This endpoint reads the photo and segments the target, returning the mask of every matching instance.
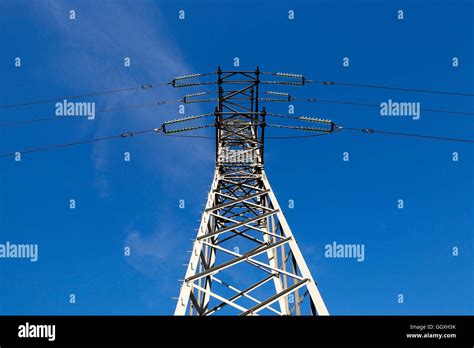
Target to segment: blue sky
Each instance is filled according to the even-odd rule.
[[[240,58],[241,68],[301,73],[311,79],[378,84],[463,92],[474,92],[472,1],[143,1],[4,1],[0,1],[0,105],[167,81],[180,74],[214,71],[218,64],[230,70],[235,56]],[[27,155],[19,163],[10,158],[0,158],[0,242],[39,244],[39,261],[0,259],[0,314],[172,314],[179,289],[177,279],[182,278],[204,199],[212,179],[214,141],[148,135]],[[343,132],[328,136],[298,140],[267,139],[266,171],[331,314],[473,314],[473,174],[474,146],[467,144]],[[167,105],[97,115],[94,121],[78,118],[12,127],[0,127],[0,153],[155,127],[179,114],[177,100],[186,92],[166,87],[87,98],[103,109],[167,100]],[[378,109],[295,102],[296,113],[322,116],[344,126],[469,138],[473,139],[473,117],[423,112],[420,120],[380,117]],[[293,96],[360,101],[377,104],[388,99],[406,102],[420,102],[422,107],[474,112],[472,98],[313,85],[291,90]],[[324,246],[333,242],[365,244],[365,261],[324,258]],[[0,110],[2,122],[53,116],[54,103]],[[187,106],[186,115],[213,111],[213,105]],[[269,129],[269,136],[295,135],[287,130]],[[287,105],[270,104],[272,111],[287,114]],[[178,20],[178,10],[186,10],[186,20]],[[123,67],[123,57],[131,57],[131,67]],[[131,257],[123,256],[123,247],[131,246]],[[350,67],[342,67],[343,56],[350,58]],[[399,9],[404,10],[405,20],[396,20]],[[452,68],[452,57],[459,57],[459,67]],[[15,56],[22,59],[21,69],[14,66]],[[132,160],[124,163],[123,154],[130,151]],[[343,151],[351,154],[349,163],[342,160]],[[295,20],[288,21],[289,9],[295,10]],[[77,208],[69,209],[69,199],[76,199]],[[186,209],[178,209],[178,200],[185,199]],[[76,294],[76,304],[68,303],[70,293]],[[459,152],[459,162],[452,162],[452,152]],[[397,199],[404,199],[404,209],[397,209]],[[76,10],[76,20],[69,20],[70,9]],[[397,294],[404,294],[404,304],[397,303]],[[459,256],[452,256],[452,247],[459,247]],[[285,209],[292,198],[296,208]]]

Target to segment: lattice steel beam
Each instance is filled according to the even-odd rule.
[[[210,86],[214,82],[218,85],[217,105],[214,114],[216,133],[216,150],[214,178],[201,220],[175,311],[175,315],[210,315],[218,313],[230,315],[250,315],[273,314],[282,315],[329,314],[315,282],[269,183],[264,170],[264,143],[267,112],[259,104],[259,94],[261,73],[258,68],[254,71],[222,71],[219,67],[216,80],[203,83]],[[304,78],[300,75],[279,73],[278,77],[293,79],[285,85],[304,84]],[[187,85],[195,86],[200,84],[191,81],[199,75],[186,75]],[[188,94],[184,100],[207,93]],[[184,121],[197,119],[193,117]],[[180,87],[184,85],[173,83]]]

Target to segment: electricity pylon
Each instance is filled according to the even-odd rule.
[[[264,154],[266,118],[270,116],[260,102],[266,100],[258,96],[263,84],[302,85],[306,82],[302,75],[279,73],[261,73],[258,68],[254,71],[223,71],[219,68],[216,73],[217,81],[199,82],[182,81],[212,74],[195,74],[175,78],[171,84],[175,87],[189,87],[201,85],[218,85],[217,99],[195,99],[210,93],[204,92],[186,95],[182,101],[186,103],[217,101],[217,106],[214,113],[188,117],[167,122],[163,126],[164,134],[215,126],[216,147],[215,172],[197,235],[193,242],[190,259],[175,310],[175,315],[211,315],[217,313],[227,315],[258,315],[262,314],[293,315],[325,315],[329,314],[316,284],[267,178],[264,168]],[[172,130],[172,126],[180,122],[189,121],[210,116],[214,118],[214,124]],[[333,130],[333,123],[327,120],[311,119],[311,121],[329,125],[330,129],[315,128],[310,130],[329,132]],[[261,81],[262,74],[269,74],[279,77],[279,81]],[[271,95],[286,98],[287,93],[267,92]],[[280,99],[267,98],[266,101],[284,101]]]

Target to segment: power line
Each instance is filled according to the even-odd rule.
[[[163,128],[155,128],[144,130],[132,132],[126,132],[114,135],[67,143],[59,144],[48,146],[32,148],[27,149],[3,154],[0,154],[0,158],[9,157],[15,156],[18,153],[22,154],[40,152],[48,151],[56,149],[75,146],[85,144],[104,141],[121,138],[126,138],[138,135],[141,135],[152,132],[159,133],[166,137],[189,138],[193,138],[208,139],[212,140],[216,139],[213,137],[197,135],[185,135],[165,134],[161,132]],[[272,139],[279,139],[302,138],[311,137],[329,134],[330,133],[322,133],[324,134],[309,135],[305,136],[283,137],[266,137]]]
[[[6,157],[10,157],[14,156],[18,153],[22,154],[29,153],[39,152],[52,150],[60,148],[70,147],[78,145],[103,141],[120,138],[126,138],[138,135],[141,135],[152,132],[156,132],[157,133],[161,131],[161,128],[155,128],[151,129],[132,132],[126,132],[110,136],[102,137],[86,140],[67,143],[59,144],[43,147],[32,148],[14,152],[10,153],[1,154],[0,158]]]
[[[265,136],[265,139],[283,139],[304,138],[308,138],[326,135],[330,134],[332,133],[323,133],[319,134],[316,134],[300,136],[280,136],[282,137],[276,136]],[[202,139],[215,140],[215,137],[204,136],[194,135],[183,135],[165,134],[161,134],[165,137],[170,137],[191,138],[198,138]]]
[[[270,113],[266,113],[266,116],[272,117],[276,117],[280,118],[296,120],[301,121],[306,121],[302,118],[306,116],[293,116],[280,114]]]
[[[319,133],[321,134],[317,134],[298,136],[265,136],[266,139],[282,139],[280,140],[289,139],[293,139],[308,138],[317,137],[331,134],[333,133]]]
[[[161,133],[162,127],[132,132],[126,132],[110,136],[102,137],[80,141],[27,149],[10,153],[0,154],[0,158],[15,156],[18,153],[22,154],[40,152],[52,150],[60,148],[70,147],[85,144],[121,138],[126,138],[138,135],[141,135],[153,132],[161,134],[166,137],[191,138],[211,139],[211,140],[215,139],[214,137],[195,135],[178,135]],[[407,133],[377,130],[366,128],[355,128],[338,126],[334,132],[321,133],[308,135],[296,136],[266,136],[267,139],[279,139],[283,140],[288,139],[312,138],[332,134],[337,131],[343,130],[360,131],[369,134],[377,133],[381,134],[429,139],[460,142],[474,143],[474,140],[468,139],[444,137]],[[300,130],[298,127],[294,129]],[[274,125],[268,125],[273,127]]]
[[[324,133],[329,133],[333,132],[333,129],[327,128],[318,127],[298,126],[283,125],[273,124],[266,124],[267,127],[270,127],[284,129],[291,129],[296,130],[313,132]]]
[[[426,135],[421,134],[405,133],[388,131],[376,130],[368,128],[357,128],[343,127],[339,127],[339,130],[343,130],[360,131],[369,134],[377,133],[382,134],[400,136],[409,137],[413,137],[427,139],[439,140],[459,142],[474,143],[474,140],[468,139],[457,138],[445,137]]]
[[[376,130],[368,128],[355,128],[345,127],[334,125],[334,130],[337,131],[346,129],[347,130],[352,130],[361,131],[368,134],[377,133],[391,135],[396,135],[401,136],[422,138],[440,140],[461,142],[474,143],[474,140],[468,139],[457,138],[443,137],[427,135],[397,132]],[[278,114],[268,113],[267,116],[279,117],[284,118],[292,119],[302,121],[306,121],[300,116],[290,116]],[[290,138],[301,138],[308,137],[310,136],[296,136]],[[297,129],[301,127],[293,127],[285,126],[284,128],[290,128]],[[301,130],[310,131],[310,129],[306,127],[302,127],[306,129],[299,129]],[[279,128],[282,128],[280,125]]]
[[[138,90],[142,89],[144,90],[153,88],[154,86],[150,84],[143,84],[143,85],[127,88],[116,89],[98,92],[89,93],[77,95],[59,97],[32,101],[6,105],[0,105],[0,109],[6,109],[24,106],[39,104],[45,103],[67,99],[75,99],[85,97],[95,96],[122,92],[134,90]],[[170,84],[170,82],[166,83],[155,84],[157,86],[162,86]]]
[[[446,95],[465,96],[473,97],[474,95],[473,93],[456,92],[444,91],[440,91],[424,89],[405,88],[399,87],[388,86],[378,85],[364,84],[350,83],[330,81],[310,80],[306,80],[307,83],[316,83],[328,86],[339,85],[339,86],[356,87],[379,89],[396,90],[410,92],[425,93]]]
[[[368,128],[355,128],[345,127],[334,125],[334,131],[326,133],[306,136],[300,136],[278,137],[282,139],[303,138],[311,137],[328,134],[334,133],[336,131],[344,130],[361,131],[368,134],[376,133],[390,135],[421,138],[428,139],[450,141],[470,143],[474,143],[474,140],[468,139],[445,137],[435,136],[419,134],[407,133],[396,132],[388,131],[376,130]],[[304,121],[301,117],[295,116],[289,116],[277,114],[273,114],[269,113],[268,116],[280,117]],[[303,127],[281,126],[277,126],[277,128],[288,128],[298,130],[307,131],[311,131],[311,127]],[[266,125],[271,127],[275,127],[277,125]],[[274,137],[266,137],[271,139]],[[318,129],[313,130],[318,132]]]
[[[380,108],[380,104],[374,104],[343,100],[313,98],[293,97],[286,93],[276,92],[266,92],[274,95],[279,95],[286,98],[285,99],[265,98],[259,98],[259,101],[264,102],[281,102],[286,103],[291,101],[316,102],[314,103],[336,104],[349,105],[367,107]],[[474,116],[474,112],[469,112],[448,110],[444,109],[423,108],[418,109],[423,112],[430,112],[452,114],[461,115]],[[187,95],[182,99],[178,101],[188,104],[197,103],[213,102],[218,100],[218,98],[199,99],[195,100],[191,99],[194,95]],[[196,94],[196,96],[206,94],[210,94],[210,92],[203,92]]]
[[[342,130],[361,131],[368,134],[376,133],[390,135],[410,137],[414,137],[418,138],[448,141],[461,142],[470,143],[474,143],[474,140],[468,139],[457,138],[443,137],[427,135],[408,133],[395,132],[387,131],[377,130],[366,128],[358,128],[338,127],[338,131]],[[281,137],[266,136],[267,139],[295,139],[316,137],[335,133],[334,132],[330,132],[328,133],[323,133],[310,135],[294,136],[279,136]]]
[[[291,100],[322,103],[333,104],[339,104],[359,106],[368,107],[375,107],[379,108],[381,106],[377,104],[364,103],[342,100],[336,100],[330,99],[332,100],[313,98],[307,98],[291,97],[290,96]],[[439,109],[424,108],[420,108],[420,111],[430,112],[443,113],[455,114],[464,115],[470,115],[470,116],[474,115],[474,112],[469,112],[455,111]]]
[[[171,137],[188,138],[197,138],[206,139],[215,140],[215,137],[204,136],[196,135],[184,135],[166,134],[162,133],[163,136],[166,137]]]
[[[13,122],[0,123],[0,127],[8,127],[35,123],[51,121],[53,120],[72,118],[68,116],[61,116],[63,117],[56,116],[51,117],[39,118]],[[117,111],[132,109],[141,108],[149,106],[160,106],[166,104],[166,101],[162,100],[157,102],[144,104],[134,105],[103,110],[97,111],[96,114]]]
[[[61,118],[59,117],[49,117],[45,118],[39,118],[26,120],[22,121],[10,122],[4,123],[0,123],[0,127],[8,127],[20,125],[32,124],[33,123],[46,122],[51,120]]]
[[[110,136],[103,137],[48,146],[27,149],[10,153],[0,154],[0,158],[15,156],[18,153],[22,154],[46,151],[85,144],[121,138],[126,138],[153,132],[162,134],[164,136],[169,137],[188,138],[215,139],[214,137],[195,135],[184,135],[166,134],[162,133],[163,127],[155,128],[132,132],[126,132]],[[376,130],[368,128],[359,128],[336,126],[335,131],[320,133],[320,129],[315,128],[316,134],[297,136],[266,136],[267,139],[296,139],[317,137],[334,133],[341,130],[360,131],[367,134],[371,134],[375,133],[389,135],[438,140],[459,142],[474,143],[474,140],[468,139],[435,136],[420,134],[395,132],[391,131]],[[276,125],[268,125],[266,126],[280,128],[289,128],[302,131],[312,131],[312,129],[307,127],[296,127]],[[277,114],[273,114],[275,117]]]
[[[0,158],[9,157],[15,156],[18,153],[23,154],[30,153],[47,151],[62,148],[75,146],[85,144],[104,141],[121,138],[126,138],[134,136],[141,135],[153,132],[163,135],[165,137],[191,138],[214,139],[216,138],[212,137],[196,135],[184,135],[166,134],[162,132],[162,127],[149,129],[132,132],[124,132],[119,134],[108,136],[73,142],[41,147],[32,148],[14,152],[2,154],[0,154]]]

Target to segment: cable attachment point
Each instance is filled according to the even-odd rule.
[[[125,132],[127,133],[123,133],[120,135],[123,139],[124,138],[133,136],[133,132]]]
[[[140,87],[143,89],[151,89],[153,86],[150,84],[145,84]]]
[[[373,129],[365,128],[366,129],[362,129],[362,132],[369,134],[373,134],[375,131]]]
[[[325,85],[335,85],[335,82],[331,81],[323,81],[322,84]]]

